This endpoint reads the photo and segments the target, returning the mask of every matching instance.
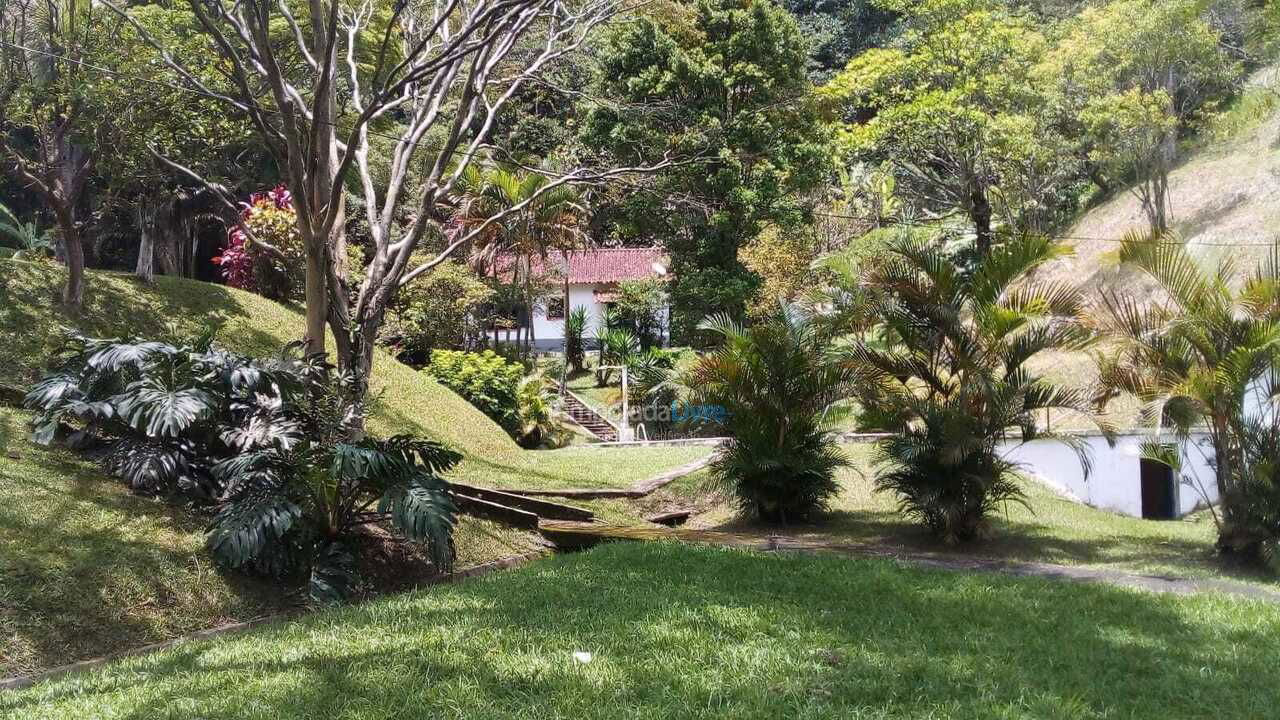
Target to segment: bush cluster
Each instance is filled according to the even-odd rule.
[[[226,567],[282,577],[306,576],[310,598],[324,603],[345,597],[359,581],[351,544],[361,527],[378,522],[427,547],[437,568],[446,569],[452,561],[453,504],[443,474],[462,457],[437,443],[401,436],[383,440],[365,434],[356,378],[338,372],[320,356],[301,356],[293,345],[275,359],[259,360],[217,348],[210,333],[185,343],[69,336],[57,369],[31,388],[25,404],[36,412],[33,440],[46,445],[63,436],[75,447],[107,446],[107,467],[136,491],[175,496],[214,514],[207,537],[209,550]]]
[[[525,370],[521,364],[507,360],[490,349],[478,353],[459,351],[437,350],[432,353],[431,360],[425,371],[446,387],[452,390],[472,404],[514,437],[520,432],[519,389]]]

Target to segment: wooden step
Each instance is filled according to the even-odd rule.
[[[474,498],[536,514],[541,519],[547,519],[586,522],[594,520],[595,516],[592,511],[580,507],[511,493],[497,489],[474,486],[455,482],[450,484],[455,494],[470,498]]]

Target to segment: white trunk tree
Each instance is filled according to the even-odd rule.
[[[432,227],[443,220],[451,191],[466,169],[487,151],[487,135],[512,95],[562,57],[581,48],[591,32],[624,9],[624,0],[410,0],[350,2],[327,0],[190,0],[191,8],[228,69],[229,90],[211,88],[118,7],[111,7],[163,54],[168,65],[183,82],[249,117],[293,193],[299,228],[307,247],[306,340],[311,351],[325,350],[325,325],[333,331],[338,364],[366,379],[372,367],[374,344],[393,294],[486,231],[489,226],[528,203],[505,209],[486,222],[449,236],[448,244],[429,261],[412,268],[409,261]],[[372,255],[359,288],[347,287],[343,196],[348,186],[357,186],[372,238]],[[658,170],[670,162],[642,168],[574,169],[555,176],[542,192],[564,185],[598,182],[617,175]],[[371,137],[381,135],[392,142],[389,155],[371,164]],[[396,221],[411,218],[404,228]]]

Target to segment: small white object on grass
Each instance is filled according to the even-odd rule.
[[[576,651],[572,653],[572,655],[574,661],[581,664],[587,664],[591,662],[593,658],[592,653],[584,651]]]

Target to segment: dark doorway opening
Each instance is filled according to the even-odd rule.
[[[1175,488],[1172,468],[1162,463],[1147,459],[1140,459],[1140,468],[1142,517],[1146,519],[1172,519],[1176,517],[1175,506]]]

